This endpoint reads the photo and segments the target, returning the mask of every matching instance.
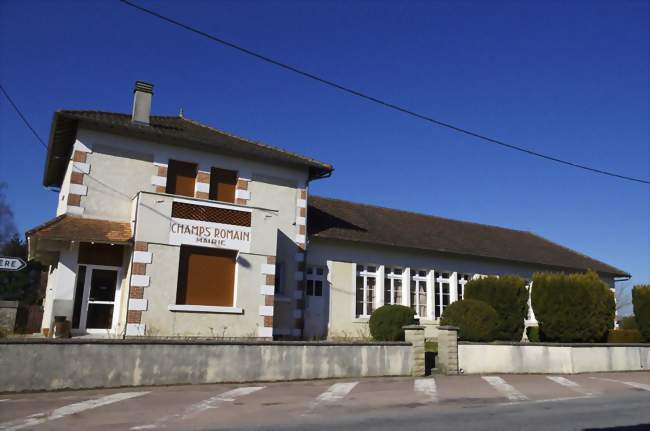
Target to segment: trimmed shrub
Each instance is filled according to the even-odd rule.
[[[485,302],[471,299],[465,299],[452,303],[445,308],[441,317],[441,325],[449,325],[459,327],[458,333],[459,339],[466,341],[495,341],[494,337],[498,327],[499,316],[492,306]]]
[[[528,341],[536,343],[541,341],[540,335],[540,331],[539,327],[528,327],[526,330]]]
[[[516,276],[502,276],[481,278],[469,281],[465,288],[464,298],[486,302],[492,306],[499,316],[498,326],[494,336],[496,340],[519,342],[522,338],[524,327],[524,321],[527,315],[528,290],[524,279]]]
[[[595,272],[590,271],[586,273],[565,274],[561,273],[538,273],[533,276],[532,304],[535,314],[540,326],[540,336],[543,341],[562,342],[602,342],[606,340],[608,329],[613,328],[615,312],[615,302],[614,295],[607,284],[601,280]]]
[[[635,329],[610,329],[608,333],[607,342],[610,343],[639,343],[643,342],[643,338],[639,330]]]
[[[632,292],[633,306],[635,318],[638,328],[645,341],[650,342],[650,285],[638,285],[633,288]]]
[[[370,317],[369,324],[370,333],[375,340],[382,341],[403,341],[405,336],[402,327],[406,325],[416,324],[415,311],[408,307],[400,305],[385,305],[375,310]]]
[[[630,316],[627,316],[622,318],[619,323],[620,329],[633,330],[638,330],[638,325],[636,321],[636,319],[634,315]]]

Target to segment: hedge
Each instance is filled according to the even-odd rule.
[[[615,313],[615,302],[614,295],[607,284],[601,280],[595,272],[591,271],[585,273],[566,274],[560,273],[538,273],[533,276],[532,305],[540,327],[540,334],[542,341],[563,342],[602,342],[606,340],[608,330],[613,328]]]
[[[633,329],[638,330],[638,325],[636,321],[636,319],[634,315],[630,316],[627,316],[622,318],[620,321],[619,325],[620,329],[626,329],[630,330]]]
[[[471,280],[466,284],[464,298],[487,302],[494,308],[499,317],[498,326],[494,336],[496,340],[521,342],[524,329],[524,321],[527,317],[528,305],[528,292],[525,279],[515,276],[503,276],[501,277],[488,277]]]
[[[643,342],[643,338],[639,330],[635,329],[612,329],[608,331],[607,343],[639,343]]]
[[[441,325],[449,325],[459,327],[458,335],[459,339],[466,341],[471,341],[482,342],[495,340],[495,334],[497,330],[499,317],[495,309],[486,302],[469,299],[463,299],[447,306],[444,310],[440,320]]]
[[[408,307],[401,305],[385,305],[375,310],[372,314],[369,321],[369,327],[371,335],[375,340],[382,341],[403,341],[405,336],[403,326],[417,323],[414,310]]]
[[[638,328],[642,335],[645,341],[650,342],[650,285],[637,285],[632,289],[633,308],[636,321]]]

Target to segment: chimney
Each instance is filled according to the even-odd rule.
[[[153,84],[148,83],[141,81],[136,81],[134,91],[134,96],[132,116],[132,122],[134,122],[148,125],[150,122],[151,105],[153,93]]]

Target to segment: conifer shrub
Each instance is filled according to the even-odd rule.
[[[636,285],[632,291],[632,296],[634,313],[637,326],[645,341],[650,343],[650,285]]]
[[[613,328],[615,312],[615,302],[614,295],[607,284],[599,278],[598,274],[592,271],[584,273],[565,274],[561,273],[538,273],[533,276],[532,305],[540,327],[540,336],[542,341],[561,342],[602,342],[606,341],[609,329]]]
[[[531,342],[536,343],[541,341],[540,336],[540,332],[539,327],[531,327],[533,326],[526,328],[527,337],[530,343]]]
[[[498,328],[498,323],[499,317],[495,309],[489,304],[485,302],[471,299],[463,299],[449,305],[445,308],[441,317],[441,325],[447,325],[459,327],[458,335],[459,339],[465,341],[483,342],[494,341],[496,332]]]
[[[504,276],[500,277],[488,277],[470,280],[465,287],[464,298],[483,301],[491,305],[498,314],[498,326],[494,335],[496,340],[517,342],[521,340],[525,326],[524,321],[527,315],[528,307],[528,292],[525,280],[517,276]]]
[[[405,336],[404,331],[402,327],[407,325],[416,324],[415,311],[408,307],[401,305],[385,305],[374,310],[369,320],[369,327],[371,335],[376,341],[403,341]]]

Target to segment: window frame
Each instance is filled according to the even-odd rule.
[[[305,296],[310,297],[325,297],[325,287],[326,275],[325,268],[322,266],[316,265],[306,267],[306,277]],[[321,282],[321,295],[316,295],[316,282]],[[318,270],[322,270],[322,274],[318,274]],[[310,296],[310,287],[313,293]]]
[[[404,287],[404,280],[406,269],[398,266],[390,266],[392,267],[384,266],[384,284],[383,288],[384,292],[384,305],[388,305],[385,300],[387,286],[389,290],[389,298],[390,300],[388,304],[393,305],[404,305],[404,297],[403,293]],[[399,290],[399,297],[400,301],[396,302],[396,295]],[[399,289],[396,289],[395,282],[399,280]],[[399,273],[395,273],[395,270],[399,270]],[[389,285],[386,285],[387,281]]]
[[[191,245],[181,245],[180,248],[178,267],[178,272],[176,288],[176,296],[174,304],[170,304],[167,308],[171,311],[189,311],[204,312],[227,313],[235,313],[239,314],[244,313],[242,309],[237,307],[238,279],[240,251],[236,250],[208,247],[203,247]],[[228,252],[233,253],[234,268],[233,273],[232,300],[232,304],[228,305],[218,305],[192,304],[180,303],[180,293],[181,271],[183,267],[187,272],[187,263],[182,262],[183,257],[182,252],[182,248],[197,250],[202,250],[207,252],[206,254],[222,252]],[[185,277],[184,295],[187,296],[187,274]]]
[[[354,303],[354,316],[358,319],[368,319],[375,309],[378,284],[378,278],[381,265],[371,264],[355,264],[355,271],[354,284],[355,288]],[[363,289],[362,314],[357,314],[357,309],[358,279],[360,276],[363,281],[362,291]],[[368,278],[373,278],[375,282],[373,290],[375,295],[370,302],[368,296]],[[368,314],[368,304],[372,304],[371,310]],[[368,271],[368,267],[374,267],[375,271]]]
[[[165,193],[177,196],[189,197],[194,198],[196,195],[196,188],[198,172],[198,164],[193,162],[184,161],[175,159],[169,159],[167,166],[167,173],[165,189]],[[173,164],[185,165],[187,166],[192,165],[194,169],[194,178],[192,194],[191,195],[183,194],[179,194],[177,188],[177,182],[176,178],[178,177],[176,168],[172,168]],[[172,172],[174,174],[172,178],[169,177],[172,176]],[[173,190],[171,190],[172,185],[173,183]],[[170,181],[171,178],[173,181]]]
[[[236,203],[237,197],[237,185],[239,177],[239,172],[236,170],[227,169],[216,166],[212,166],[210,169],[210,180],[208,196],[210,200],[232,204]],[[218,172],[222,172],[232,174],[234,178],[234,182],[232,185],[233,189],[232,194],[232,200],[223,200],[219,199],[219,189],[218,185],[223,183],[217,182]],[[216,190],[213,190],[213,186],[216,186]],[[228,184],[224,182],[223,184]]]

